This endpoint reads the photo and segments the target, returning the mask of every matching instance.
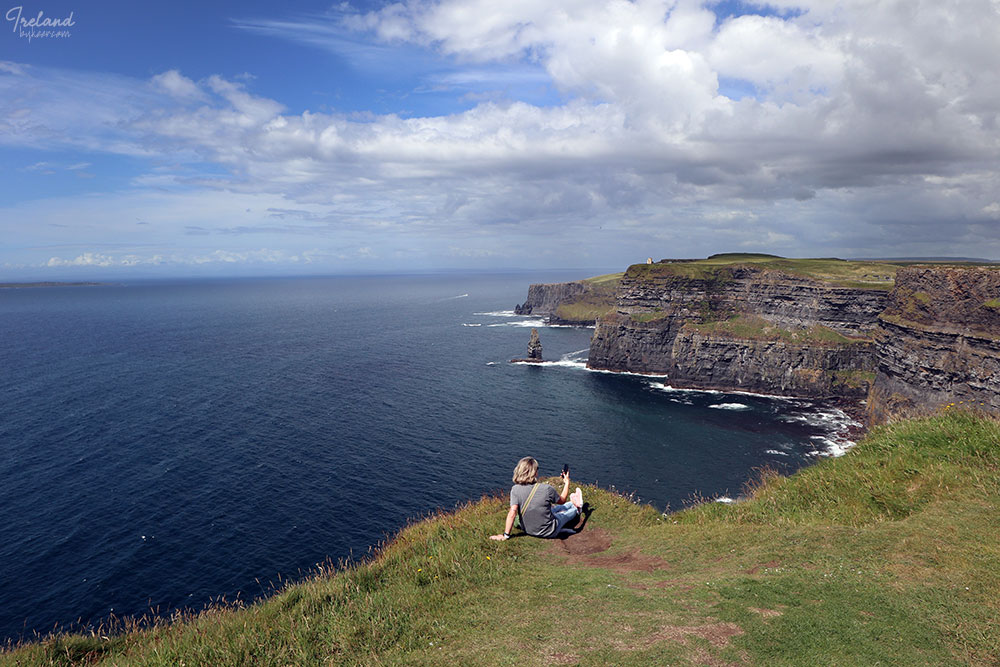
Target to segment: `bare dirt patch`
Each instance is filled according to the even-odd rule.
[[[578,564],[588,567],[602,568],[621,573],[638,571],[647,572],[667,569],[671,566],[659,557],[646,555],[637,550],[631,552],[612,556],[592,556],[588,558],[579,560]]]
[[[778,560],[773,560],[768,562],[761,564],[756,565],[745,572],[748,574],[756,574],[759,570],[764,569],[772,569],[780,566],[781,564]]]
[[[611,547],[613,540],[611,535],[600,528],[591,528],[580,533],[555,541],[550,550],[555,553],[566,557],[568,563],[579,566],[601,568],[621,573],[639,571],[650,572],[669,568],[670,564],[658,557],[645,555],[638,550],[622,554],[598,556],[594,555],[607,551]]]
[[[702,646],[690,646],[689,637],[698,637],[707,641],[713,648],[720,649],[726,647],[732,637],[744,634],[743,630],[737,624],[720,622],[701,625],[684,626],[676,625],[670,625],[662,626],[660,630],[631,644],[626,644],[620,641],[615,643],[620,650],[632,650],[650,646],[655,643],[665,641],[672,641],[688,647],[693,651],[689,656],[696,664],[714,667],[729,667],[735,664],[713,655]],[[740,661],[745,663],[749,660],[745,654]]]
[[[558,539],[555,543],[562,553],[575,556],[592,554],[607,551],[610,547],[613,541],[610,534],[600,528],[588,528],[577,534]]]
[[[744,634],[743,629],[733,623],[721,622],[696,626],[683,626],[669,625],[664,627],[646,640],[650,643],[669,640],[676,641],[685,645],[689,636],[701,637],[718,649],[728,645],[730,638]]]

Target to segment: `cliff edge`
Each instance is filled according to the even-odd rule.
[[[563,283],[530,284],[526,301],[514,307],[514,313],[520,315],[531,315],[543,317],[550,324],[582,326],[593,326],[597,319],[614,309],[616,289],[623,274],[619,273],[594,277],[579,281]]]
[[[915,266],[900,269],[876,333],[876,374],[868,405],[869,420],[874,423],[960,406],[1000,413],[1000,268]]]
[[[623,276],[616,294],[616,309],[599,320],[589,349],[588,367],[604,370],[663,374],[674,387],[744,391],[810,397],[866,397],[874,372],[873,336],[878,324],[878,315],[884,308],[895,267],[871,264],[863,274],[857,264],[835,260],[791,260],[769,257],[746,263],[740,256],[719,256],[705,260],[632,265]],[[870,275],[878,277],[866,285],[862,279]]]
[[[373,664],[490,665],[614,664],[783,665],[991,665],[1000,653],[1000,632],[995,611],[1000,592],[1000,551],[996,538],[1000,496],[1000,424],[962,412],[876,428],[846,456],[818,462],[789,477],[765,475],[749,484],[743,501],[730,504],[708,502],[671,515],[604,490],[582,485],[594,512],[583,532],[562,541],[521,537],[498,543],[487,538],[501,528],[509,506],[506,497],[485,498],[412,524],[360,562],[324,566],[265,601],[173,615],[150,624],[126,623],[84,634],[55,635],[0,652],[2,665],[369,665]]]

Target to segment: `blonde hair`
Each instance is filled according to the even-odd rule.
[[[532,457],[525,457],[520,459],[515,468],[513,474],[513,482],[516,484],[532,484],[538,481],[538,461]]]

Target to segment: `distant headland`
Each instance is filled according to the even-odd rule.
[[[945,407],[965,405],[993,414],[1000,414],[1000,266],[992,262],[977,263],[964,260],[844,260],[833,258],[794,259],[762,254],[718,254],[705,259],[665,259],[632,265],[624,272],[568,283],[530,285],[527,301],[514,309],[519,314],[547,317],[550,324],[594,325],[587,366],[598,370],[665,375],[675,388],[757,392],[784,396],[839,399],[865,406],[865,422],[872,425],[896,418],[928,414]]]
[[[43,282],[24,282],[20,283],[8,282],[0,282],[0,289],[40,288],[51,287],[70,287],[93,286],[99,286],[106,285],[109,283],[93,282],[59,282],[45,281]]]

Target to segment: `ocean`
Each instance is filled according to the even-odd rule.
[[[694,497],[734,499],[757,468],[769,466],[785,474],[843,449],[848,417],[831,406],[804,400],[673,390],[663,378],[591,372],[584,368],[591,329],[546,326],[537,318],[513,316],[513,304],[524,300],[529,283],[582,278],[582,274],[550,273],[164,281],[95,286],[0,290],[0,526],[0,641],[121,617],[200,607],[213,601],[255,598],[325,562],[362,557],[409,521],[487,493],[507,493],[513,466],[522,455],[539,458],[542,474],[555,475],[568,462],[573,479],[616,489],[663,510],[681,508]],[[546,364],[509,364],[526,353],[531,326],[539,329]]]

